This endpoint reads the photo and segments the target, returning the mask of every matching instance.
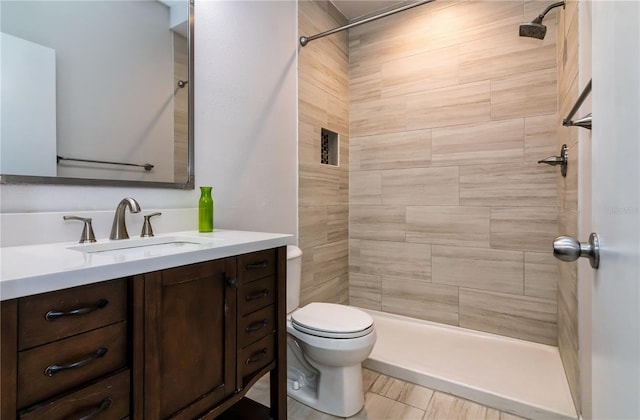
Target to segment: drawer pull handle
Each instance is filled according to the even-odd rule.
[[[268,325],[268,321],[267,319],[263,319],[262,321],[255,322],[245,328],[245,332],[248,333],[252,333],[260,330],[264,328]]]
[[[267,289],[263,289],[262,291],[249,295],[246,296],[246,301],[248,302],[262,298],[268,296],[269,292],[269,290]]]
[[[100,299],[98,303],[95,306],[75,309],[68,312],[59,311],[53,310],[48,311],[45,315],[45,319],[48,321],[52,321],[58,318],[68,316],[77,316],[86,314],[102,308],[106,307],[109,303],[107,299]]]
[[[257,263],[250,263],[246,265],[246,269],[248,270],[261,269],[267,268],[268,264],[267,260],[262,261]]]
[[[78,418],[77,420],[90,420],[94,418],[111,407],[112,403],[112,402],[111,398],[105,398],[97,407],[93,408],[90,412],[83,416]]]
[[[90,363],[99,358],[103,357],[107,352],[107,348],[101,346],[94,354],[85,359],[65,365],[58,365],[54,364],[47,367],[44,372],[47,376],[51,377],[55,374],[61,371],[78,368],[82,367]]]
[[[255,353],[245,361],[245,365],[250,365],[257,362],[261,360],[267,356],[267,348],[263,348],[262,350],[256,353]]]

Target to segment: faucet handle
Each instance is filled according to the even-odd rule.
[[[92,218],[84,218],[76,216],[63,216],[63,220],[74,220],[83,221],[84,225],[79,243],[91,243],[96,242],[94,232],[92,226]]]
[[[144,216],[144,221],[141,234],[140,233],[140,237],[153,237],[154,235],[150,221],[151,217],[158,216],[162,214],[159,212],[155,212]]]

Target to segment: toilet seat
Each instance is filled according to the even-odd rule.
[[[362,337],[370,334],[373,330],[373,320],[370,315],[363,311],[343,305],[327,303],[313,302],[293,312],[291,316],[291,324],[296,330],[319,337],[345,339]]]

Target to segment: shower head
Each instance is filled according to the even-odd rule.
[[[550,5],[539,15],[531,22],[524,22],[520,24],[519,31],[519,35],[524,37],[528,37],[540,39],[544,39],[547,30],[546,26],[541,23],[547,13],[554,8],[562,6],[563,8],[566,2],[562,1]]]
[[[544,39],[545,35],[546,35],[547,27],[541,23],[543,20],[538,17],[531,22],[524,22],[520,24],[519,31],[519,35],[522,37],[528,37],[540,39]]]

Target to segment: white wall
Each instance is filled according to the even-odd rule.
[[[196,185],[212,185],[214,189],[216,227],[289,233],[297,234],[297,88],[296,84],[297,8],[295,1],[197,1],[195,7],[195,169]],[[114,210],[121,197],[132,196],[138,200],[144,213],[149,209],[190,208],[197,206],[200,191],[104,187],[21,185],[2,185],[0,206],[3,224],[11,222],[10,213],[61,211],[75,213],[90,210]],[[68,225],[69,239],[51,238],[52,241],[77,239],[79,226]],[[194,216],[192,228],[198,227]],[[2,238],[3,245],[8,245],[7,239]]]

